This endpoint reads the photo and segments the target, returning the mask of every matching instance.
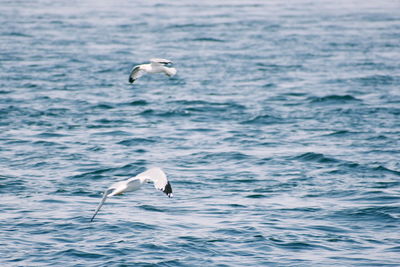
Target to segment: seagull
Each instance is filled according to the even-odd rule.
[[[143,64],[135,66],[133,68],[130,74],[129,79],[129,83],[133,83],[134,81],[140,77],[145,73],[164,73],[168,76],[171,77],[175,75],[177,71],[176,69],[172,67],[167,67],[172,64],[172,61],[166,59],[158,58],[151,58],[149,64]]]
[[[173,197],[171,185],[167,179],[166,175],[161,168],[156,167],[147,170],[125,181],[116,182],[112,185],[104,192],[103,197],[100,203],[96,209],[91,221],[92,222],[102,206],[108,197],[113,197],[111,196],[122,194],[126,192],[135,191],[137,190],[145,183],[153,182],[156,189],[163,191],[168,197]]]

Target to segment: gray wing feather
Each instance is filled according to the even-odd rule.
[[[149,60],[151,61],[150,62],[153,64],[159,64],[163,65],[172,64],[172,61],[168,60],[169,59],[157,58],[153,58]]]

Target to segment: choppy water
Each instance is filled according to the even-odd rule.
[[[1,266],[395,266],[400,264],[400,87],[400,3],[396,1],[206,1],[4,1],[0,5],[0,258]],[[114,182],[134,175],[151,166],[159,166],[165,169],[173,186],[175,198],[169,199],[149,185],[139,191],[110,199],[93,223],[88,223],[104,189]],[[133,85],[128,84],[128,75],[133,65],[146,62],[150,57],[164,57],[174,61],[179,74],[172,79],[159,75],[144,76]]]

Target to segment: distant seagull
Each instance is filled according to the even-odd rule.
[[[165,174],[162,169],[155,167],[157,168],[152,168],[146,171],[141,173],[136,176],[124,181],[117,182],[110,186],[104,193],[103,197],[94,214],[90,221],[92,222],[100,209],[108,197],[113,197],[111,196],[122,194],[126,192],[135,191],[139,189],[144,183],[149,182],[153,182],[156,189],[163,191],[168,197],[173,197],[171,186]]]
[[[149,64],[143,64],[135,66],[132,70],[129,77],[129,82],[132,83],[137,79],[143,75],[145,73],[164,73],[168,76],[170,77],[175,75],[177,71],[176,70],[176,69],[172,67],[167,67],[172,64],[172,61],[166,59],[158,58],[151,58]]]

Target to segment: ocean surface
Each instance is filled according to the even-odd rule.
[[[369,1],[250,0],[246,1],[99,1],[1,0],[0,12],[0,266],[363,266],[400,266],[400,2],[395,0]],[[138,191],[110,198],[91,224],[90,219],[106,188],[116,181],[127,179],[154,165],[165,169],[174,190],[174,198],[169,198],[149,184]],[[173,60],[178,72],[172,79],[162,75],[145,75],[132,85],[127,82],[132,66],[147,62],[152,56]]]

